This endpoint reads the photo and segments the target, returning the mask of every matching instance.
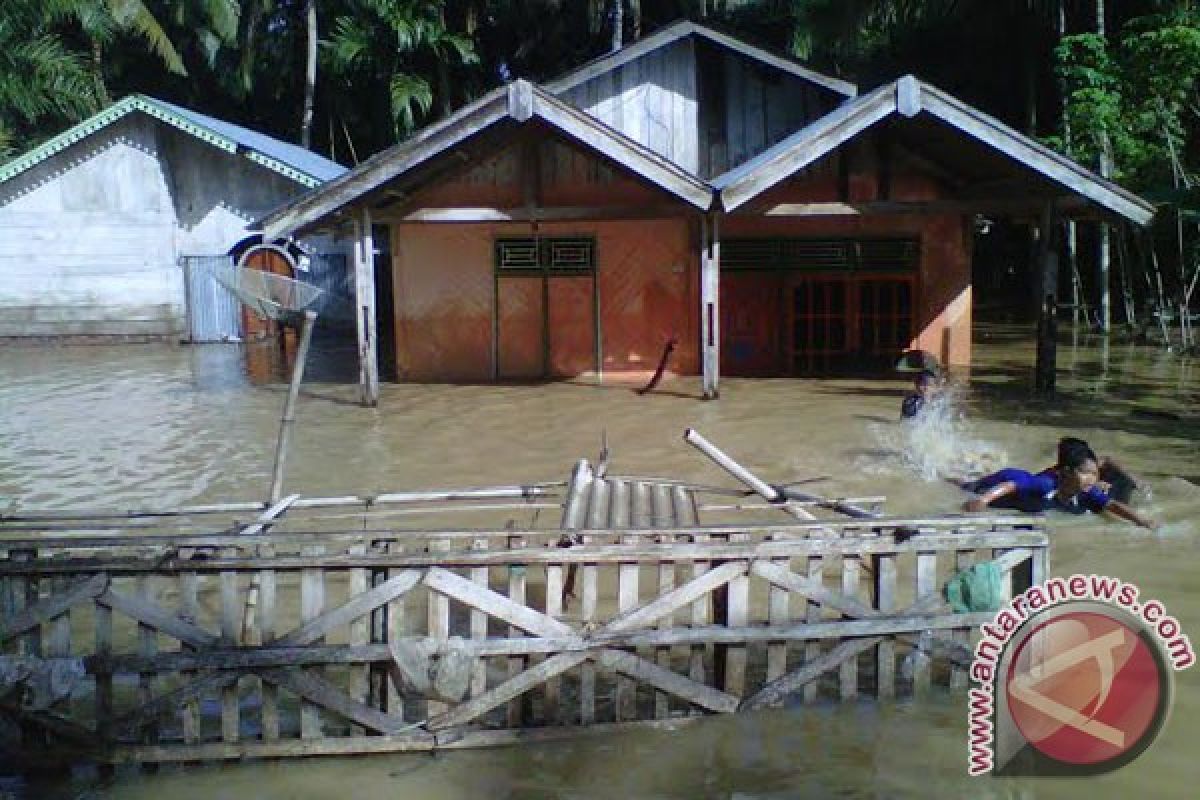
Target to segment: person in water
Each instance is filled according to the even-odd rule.
[[[902,402],[901,413],[902,418],[909,419],[916,417],[940,392],[942,388],[942,382],[938,373],[931,369],[923,369],[914,376],[914,390],[905,395]]]
[[[1133,493],[1138,487],[1138,481],[1133,475],[1110,457],[1102,457],[1098,459],[1099,475],[1096,486],[1112,499],[1125,504],[1130,503]],[[1075,437],[1063,437],[1058,444],[1058,462],[1062,462],[1065,454],[1070,448],[1089,447],[1086,441]],[[1042,471],[1047,472],[1053,469],[1052,467]]]
[[[1031,512],[1056,510],[1074,514],[1107,512],[1145,528],[1156,528],[1155,522],[1124,503],[1112,498],[1099,487],[1099,463],[1094,453],[1085,441],[1069,438],[1060,442],[1058,463],[1051,469],[1035,474],[1019,469],[1007,468],[962,485],[966,489],[978,494],[964,505],[967,511],[982,511],[991,506]]]

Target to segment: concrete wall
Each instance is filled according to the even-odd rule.
[[[243,158],[220,150],[142,114],[131,114],[0,186],[0,336],[117,335],[176,336],[185,328],[184,290],[179,256],[220,254],[244,234],[246,223],[304,189],[300,186]]]

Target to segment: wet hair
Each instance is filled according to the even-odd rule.
[[[931,369],[923,369],[914,376],[914,383],[919,386],[929,384],[936,384],[940,379],[939,373]]]
[[[1086,441],[1073,437],[1063,437],[1058,444],[1058,466],[1072,469],[1076,469],[1089,459],[1098,463],[1097,457]]]

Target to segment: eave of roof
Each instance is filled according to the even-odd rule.
[[[798,77],[809,81],[844,97],[853,97],[858,93],[855,84],[814,71],[796,62],[707,27],[685,20],[667,26],[615,52],[598,58],[545,85],[545,90],[558,95],[596,76],[621,66],[641,56],[689,36],[696,36]]]
[[[303,186],[311,188],[320,185],[338,170],[345,171],[340,165],[304,150],[305,159],[294,158],[289,150],[298,148],[265,135],[142,95],[130,95],[107,108],[0,167],[0,183],[5,182],[132,113],[141,112],[228,153],[240,155]]]
[[[525,80],[517,80],[488,94],[444,119],[420,131],[412,138],[376,155],[353,170],[275,210],[258,222],[257,226],[271,239],[310,229],[338,210],[492,126],[507,120],[524,123],[536,117],[588,148],[628,169],[635,174],[700,210],[709,210],[714,196],[709,185],[666,159],[593,117],[558,99],[548,92]]]
[[[910,74],[846,103],[743,164],[713,179],[711,183],[719,192],[722,209],[732,211],[845,143],[863,131],[894,114],[910,118],[924,112],[977,141],[985,144],[1026,167],[1111,212],[1142,226],[1149,224],[1155,213],[1154,206],[1136,195],[942,91],[919,81]]]

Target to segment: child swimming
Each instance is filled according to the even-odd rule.
[[[914,390],[905,395],[902,402],[901,413],[902,418],[909,419],[916,417],[926,405],[932,401],[942,389],[942,382],[938,373],[931,369],[923,369],[914,376]]]
[[[978,494],[964,505],[966,511],[982,511],[991,506],[1033,512],[1056,510],[1075,514],[1108,512],[1142,527],[1153,529],[1156,523],[1122,502],[1112,498],[1098,486],[1099,478],[1098,459],[1087,443],[1077,439],[1065,439],[1060,443],[1058,463],[1051,469],[1035,474],[1020,469],[1006,468],[969,483],[962,484],[963,488]]]

